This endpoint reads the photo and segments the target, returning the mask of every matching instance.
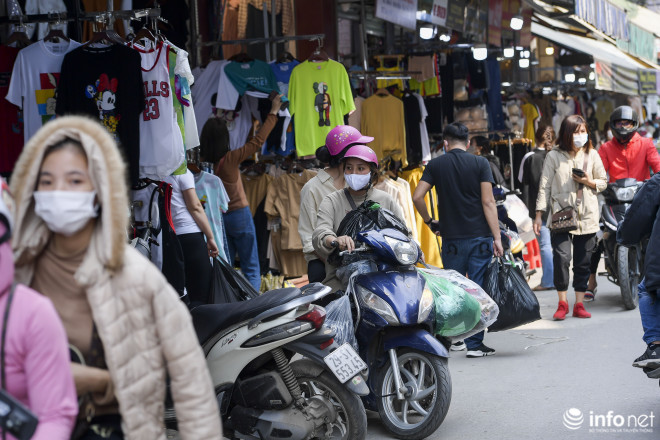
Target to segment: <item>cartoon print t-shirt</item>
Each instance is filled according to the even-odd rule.
[[[316,149],[324,145],[326,136],[333,127],[344,123],[344,115],[349,113],[355,109],[348,75],[343,65],[333,60],[319,62],[306,61],[301,63],[292,70],[289,86],[290,113],[294,116],[296,149],[299,156],[307,156],[315,154]]]
[[[81,45],[77,42],[72,40],[67,42],[63,40],[58,43],[48,42],[42,40],[21,50],[18,54],[11,76],[11,80],[6,98],[10,102],[23,110],[24,134],[24,142],[28,141],[41,126],[55,117],[56,90],[63,60],[66,54]]]
[[[140,142],[139,118],[144,108],[145,100],[141,69],[141,58],[139,53],[127,47],[119,45],[100,48],[90,47],[81,47],[66,55],[63,61],[57,95],[56,115],[75,114],[85,114],[99,121],[113,136],[118,142],[124,156],[128,163],[129,175],[132,184],[136,184],[139,176]]]

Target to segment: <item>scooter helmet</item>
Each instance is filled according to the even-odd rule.
[[[364,136],[354,127],[347,125],[338,125],[331,130],[326,137],[325,145],[327,148],[331,156],[335,156],[339,154],[348,146],[352,144],[365,144],[374,140],[374,137]]]
[[[613,135],[620,143],[624,144],[628,143],[635,133],[639,126],[639,118],[636,112],[629,106],[620,106],[615,109],[611,115],[609,122]],[[618,128],[615,122],[622,120],[629,120],[633,122],[632,127],[625,128],[620,126]]]
[[[369,163],[374,164],[378,167],[378,159],[376,153],[370,148],[365,145],[355,145],[349,149],[344,156],[344,160],[352,157],[357,158]]]

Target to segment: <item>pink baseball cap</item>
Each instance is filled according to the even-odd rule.
[[[344,156],[344,159],[351,158],[357,158],[369,163],[373,163],[378,165],[378,159],[376,153],[372,149],[365,145],[354,145],[348,150]]]
[[[354,127],[347,125],[338,125],[331,130],[326,137],[325,145],[328,149],[330,155],[335,156],[341,153],[348,145],[355,144],[363,144],[368,143],[374,140],[374,137],[364,136]]]

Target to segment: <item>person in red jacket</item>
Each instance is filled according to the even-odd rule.
[[[660,172],[660,157],[652,139],[641,137],[637,131],[639,124],[639,118],[635,111],[629,106],[620,106],[614,110],[610,117],[610,127],[614,137],[602,145],[598,151],[605,169],[609,175],[609,182],[612,183],[624,178],[633,178],[639,181],[644,181],[650,178],[649,168],[655,173]],[[596,274],[602,250],[600,246],[592,255],[588,287],[585,297],[586,301],[594,300],[597,288]]]

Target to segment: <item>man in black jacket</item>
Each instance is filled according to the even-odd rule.
[[[618,229],[617,236],[618,242],[625,245],[630,245],[638,243],[650,233],[650,240],[646,251],[645,262],[645,277],[639,286],[639,307],[644,333],[643,340],[648,346],[644,354],[635,360],[633,366],[643,368],[649,377],[660,378],[660,298],[658,294],[660,290],[660,173],[654,175],[649,181],[640,188]]]

